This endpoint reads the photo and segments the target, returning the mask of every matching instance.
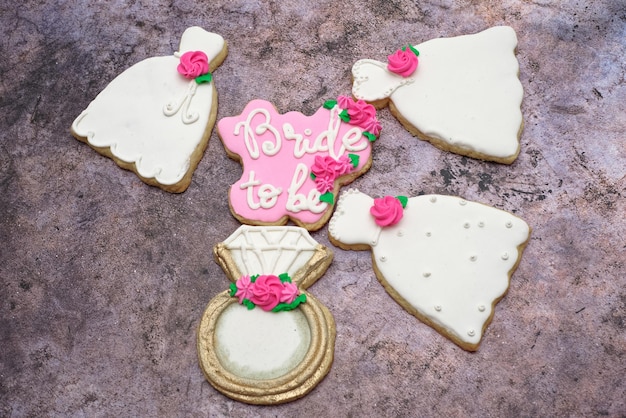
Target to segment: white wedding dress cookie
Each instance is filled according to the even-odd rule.
[[[520,108],[523,96],[523,89],[518,77],[519,65],[515,55],[517,40],[515,32],[511,27],[502,26],[491,28],[476,34],[447,38],[433,39],[415,46],[418,59],[399,51],[405,59],[412,58],[415,65],[402,75],[391,71],[388,64],[369,59],[360,60],[353,65],[353,96],[372,103],[377,107],[384,107],[389,101],[392,112],[410,132],[442,149],[475,158],[509,164],[513,162],[519,153],[519,138],[522,128],[522,114]],[[389,56],[391,65],[393,57]]]
[[[113,159],[121,167],[134,171],[145,182],[171,192],[182,192],[189,186],[193,172],[204,152],[214,123],[217,110],[217,95],[210,74],[224,59],[227,53],[226,43],[221,36],[198,27],[190,27],[182,34],[179,51],[172,55],[148,58],[130,67],[110,82],[74,121],[71,130],[76,138],[87,143],[100,153]],[[183,57],[194,53],[204,55],[204,73],[210,76],[202,82],[189,74],[184,76],[179,70]]]
[[[381,227],[370,211],[376,201],[372,197],[353,189],[343,192],[329,224],[329,235],[332,243],[346,249],[371,249],[376,276],[391,296],[407,310],[466,350],[473,351],[477,350],[485,329],[493,317],[495,305],[508,290],[510,277],[517,266],[531,230],[524,221],[502,210],[450,196],[429,195],[407,198],[404,210],[399,202],[395,225]]]
[[[332,252],[315,241],[305,229],[299,227],[277,226],[251,226],[243,225],[223,242],[214,247],[215,258],[232,282],[230,290],[219,294],[211,300],[204,313],[199,326],[197,345],[200,365],[209,383],[223,394],[239,401],[254,404],[279,404],[300,398],[313,389],[327,374],[333,361],[335,332],[335,324],[331,312],[305,289],[322,276],[332,260]]]

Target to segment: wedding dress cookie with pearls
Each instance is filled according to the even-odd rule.
[[[495,306],[508,290],[510,278],[517,266],[530,234],[530,228],[523,220],[505,211],[456,197],[439,195],[426,195],[408,198],[401,196],[375,199],[354,189],[343,192],[339,199],[337,208],[329,223],[329,236],[332,243],[344,249],[362,250],[371,249],[374,270],[378,279],[390,295],[409,312],[466,350],[471,351],[477,350],[487,326],[493,318]]]
[[[200,365],[209,383],[220,392],[233,399],[252,404],[276,404],[288,402],[306,395],[327,375],[333,361],[335,336],[336,332],[334,320],[327,308],[305,289],[322,276],[332,261],[332,251],[314,240],[305,229],[293,226],[251,226],[243,225],[223,242],[214,246],[214,257],[232,282],[229,289],[219,294],[211,300],[202,317],[198,330],[197,346]]]
[[[72,134],[79,140],[86,143],[98,152],[112,159],[121,167],[135,172],[143,182],[170,192],[183,192],[190,184],[192,175],[206,148],[216,118],[217,108],[217,94],[211,72],[221,64],[227,55],[227,44],[221,36],[198,27],[189,27],[182,35],[179,50],[172,55],[148,58],[130,67],[110,82],[74,121],[71,127]]]
[[[519,65],[515,55],[517,40],[515,32],[511,27],[501,26],[491,28],[476,34],[430,40],[415,46],[407,45],[388,57],[388,64],[367,58],[353,64],[353,96],[373,104],[377,109],[389,105],[392,113],[412,134],[431,143],[441,149],[474,158],[508,164],[515,160],[520,151],[519,138],[523,125],[522,114],[520,108],[523,96],[523,89],[518,77]]]

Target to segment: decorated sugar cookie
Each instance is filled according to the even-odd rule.
[[[510,278],[518,264],[530,233],[530,228],[524,221],[502,210],[450,196],[428,195],[415,197],[391,196],[375,199],[352,188],[342,193],[335,212],[329,223],[329,236],[332,243],[342,248],[360,250],[371,249],[374,270],[378,279],[392,297],[408,311],[466,350],[477,351],[484,332],[494,315],[495,306],[508,290]]]
[[[254,404],[277,404],[292,401],[310,392],[327,374],[333,361],[335,333],[334,320],[328,309],[305,290],[324,273],[332,260],[332,252],[315,241],[304,228],[290,226],[251,226],[243,225],[222,243],[214,247],[215,258],[232,282],[228,288],[211,300],[202,317],[199,327],[197,345],[200,365],[209,383],[223,394],[239,401]]]
[[[217,109],[217,95],[211,71],[215,70],[227,56],[227,45],[221,36],[192,26],[183,33],[178,51],[172,55],[148,58],[132,66],[115,78],[89,105],[74,121],[71,128],[73,135],[102,154],[113,159],[120,167],[133,171],[145,182],[171,192],[182,192],[190,185],[192,175],[205,150],[215,121]]]
[[[218,123],[218,133],[229,156],[242,163],[243,173],[240,180],[231,187],[229,194],[231,212],[240,222],[255,225],[284,225],[290,220],[308,230],[316,230],[322,227],[329,218],[340,187],[351,182],[370,168],[372,144],[382,130],[373,106],[341,95],[337,100],[329,100],[311,117],[298,112],[278,113],[270,102],[259,100],[252,100],[239,116],[222,118]]]
[[[523,89],[518,77],[519,65],[515,55],[517,40],[514,29],[503,26],[491,28],[477,34],[446,38],[433,39],[418,45],[405,45],[389,56],[386,63],[364,58],[353,65],[353,94],[355,98],[364,100],[380,108],[389,104],[391,111],[408,130],[419,138],[430,142],[441,149],[475,158],[509,164],[515,160],[519,152],[519,138],[523,125],[520,107],[523,95]]]

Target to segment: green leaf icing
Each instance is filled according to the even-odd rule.
[[[288,273],[283,273],[279,275],[278,276],[278,277],[282,283],[286,283],[284,282],[290,283],[292,282],[290,276],[289,277]]]
[[[329,100],[325,102],[324,101],[323,107],[327,109],[331,109],[335,107],[337,105],[337,101],[335,100]]]
[[[408,48],[409,48],[411,52],[412,52],[417,56],[419,56],[419,51],[410,44],[408,44]],[[407,47],[407,46],[405,46],[401,48],[402,51],[406,51]]]
[[[334,203],[334,197],[332,192],[326,192],[320,196],[320,201],[325,202],[331,205],[335,204]]]
[[[405,196],[396,196],[396,197],[401,203],[403,208],[406,208],[406,206],[408,202],[408,198]]]
[[[195,78],[196,83],[199,84],[211,82],[212,78],[212,76],[210,72],[206,74],[204,74]]]
[[[350,159],[353,167],[355,168],[358,166],[360,158],[360,156],[356,154],[350,154],[349,152],[348,156]]]
[[[342,112],[339,113],[339,117],[343,120],[341,121],[348,123],[350,120],[350,115],[349,117],[348,112],[345,108]]]
[[[283,303],[278,304],[277,306],[272,309],[272,312],[289,311],[294,309],[298,307],[301,303],[305,303],[306,301],[306,295],[304,294],[300,294],[293,302],[289,304]]]
[[[377,137],[373,134],[369,132],[365,131],[364,130],[363,134],[366,138],[367,137],[370,142],[372,142],[376,141]]]
[[[230,289],[230,293],[229,293],[231,297],[234,297],[236,292],[237,292],[237,287],[235,283],[231,283],[229,287]]]

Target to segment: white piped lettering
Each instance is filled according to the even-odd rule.
[[[282,188],[277,188],[270,184],[265,184],[261,185],[261,182],[255,178],[255,172],[250,170],[248,181],[240,185],[241,190],[246,190],[246,197],[247,203],[250,208],[255,210],[261,208],[267,209],[271,208],[276,204],[278,197],[282,192]],[[260,186],[255,196],[259,199],[258,203],[255,199],[254,189],[256,186]]]

